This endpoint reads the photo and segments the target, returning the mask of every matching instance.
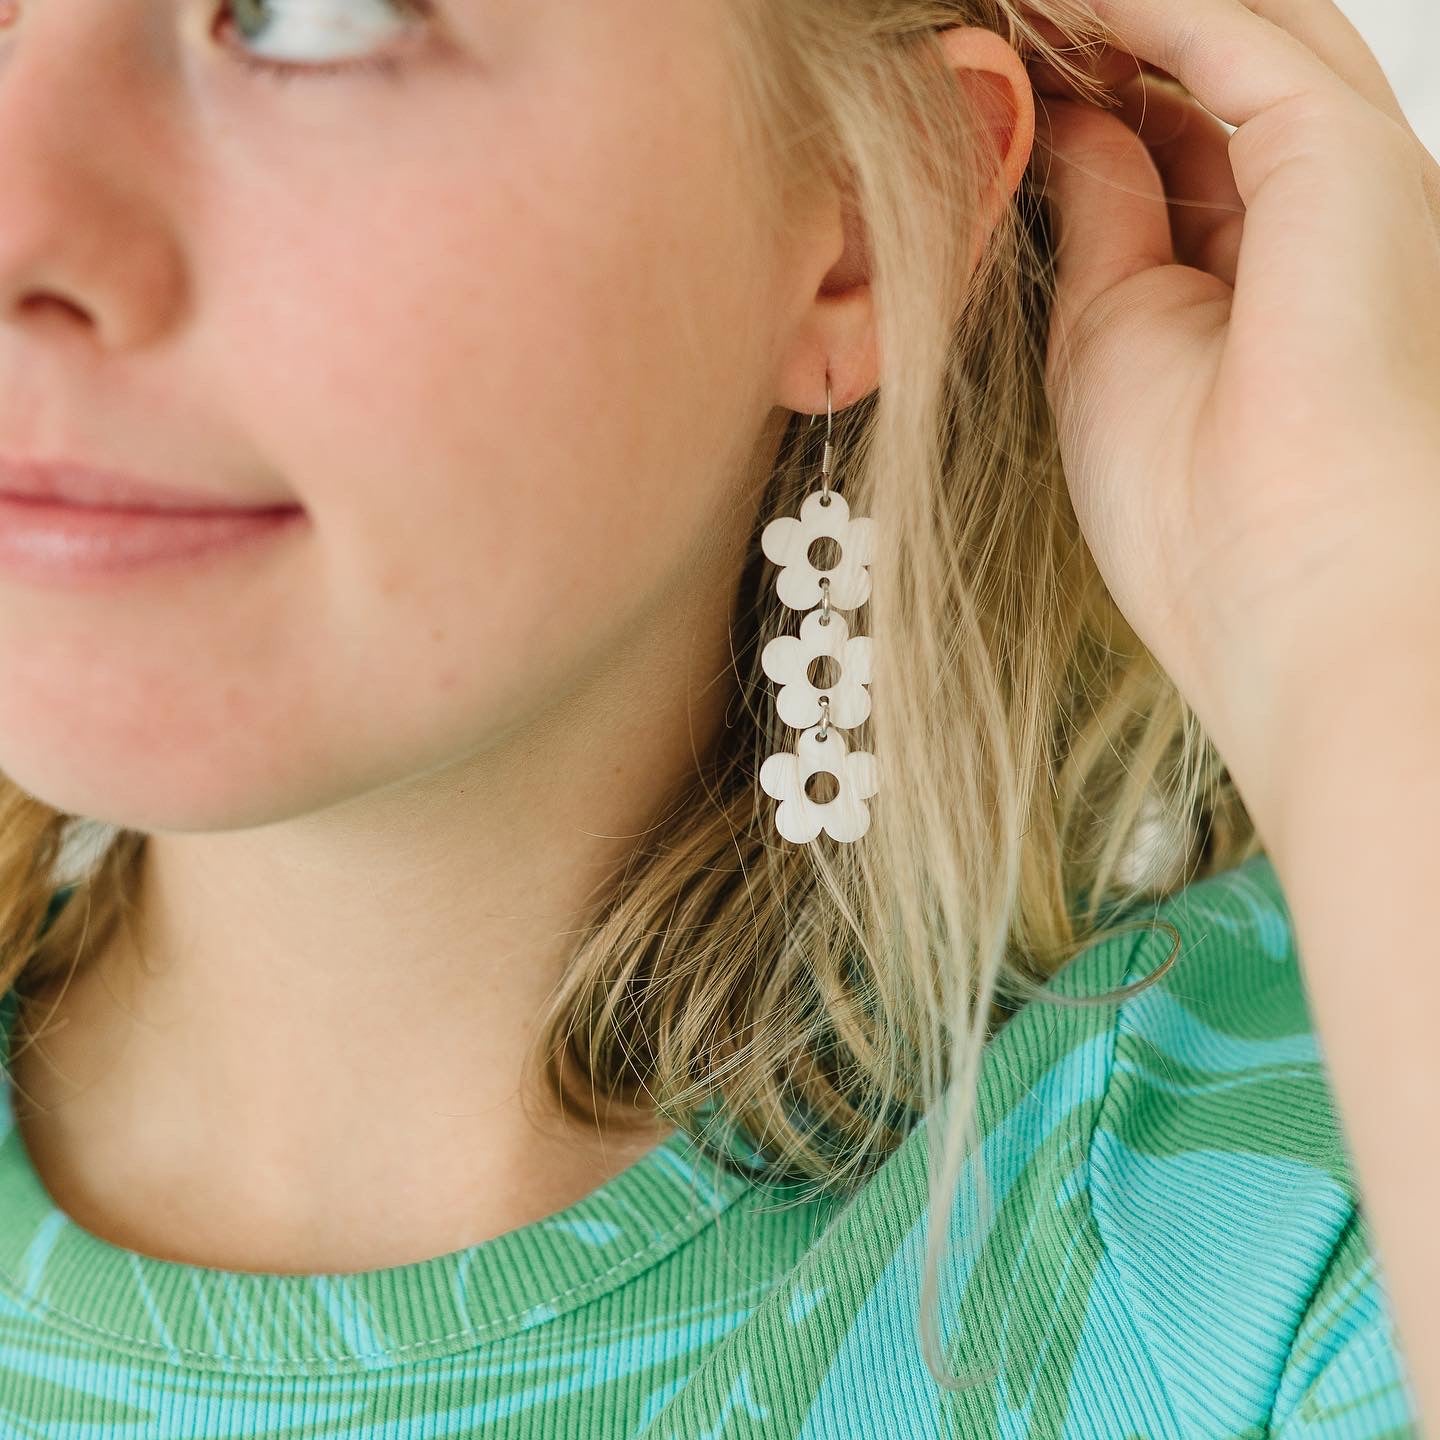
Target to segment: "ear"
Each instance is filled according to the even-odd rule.
[[[837,412],[871,392],[879,382],[879,358],[864,229],[851,187],[838,182],[820,197],[814,225],[806,232],[802,263],[808,264],[808,298],[781,367],[776,404],[800,413],[823,414],[826,409],[826,369],[829,365],[834,406]],[[990,236],[1023,177],[1035,140],[1035,96],[1025,61],[1002,36],[980,27],[954,26],[938,33],[936,39],[959,84],[968,92],[987,148],[979,167],[984,187],[978,203],[979,216],[969,262],[973,271]]]

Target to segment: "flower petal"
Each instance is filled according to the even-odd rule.
[[[782,801],[795,796],[803,797],[799,776],[799,759],[794,753],[781,752],[770,756],[763,762],[759,772],[759,781],[762,788],[771,797]]]
[[[777,713],[783,723],[795,729],[803,729],[819,723],[821,716],[818,691],[804,679],[798,682],[785,685],[778,694],[776,704]]]
[[[763,672],[773,680],[785,685],[804,681],[811,658],[809,649],[800,637],[785,635],[773,637],[765,646],[761,656]]]
[[[775,820],[778,831],[788,841],[798,844],[811,842],[818,837],[823,823],[819,813],[820,809],[806,798],[802,802],[785,801],[777,808]]]
[[[852,751],[845,757],[846,785],[850,793],[860,800],[868,799],[878,794],[879,782],[879,769],[876,756],[870,751]]]
[[[831,702],[830,710],[832,723],[843,728],[850,728],[862,724],[869,716],[871,709],[871,698],[868,690],[861,684],[843,679],[828,692]],[[817,697],[816,719],[819,714]]]
[[[763,553],[777,565],[785,566],[803,558],[809,542],[803,537],[801,522],[793,517],[778,517],[767,524],[760,535]]]
[[[862,685],[870,685],[872,679],[873,657],[872,639],[868,636],[857,635],[847,641],[841,660],[846,678]]]
[[[776,590],[779,599],[790,608],[800,610],[809,610],[821,602],[821,592],[818,574],[807,561],[801,560],[782,569],[777,580]]]

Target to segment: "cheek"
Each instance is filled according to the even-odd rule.
[[[258,433],[271,462],[340,541],[402,555],[391,541],[441,523],[468,541],[461,564],[520,580],[544,576],[599,604],[617,583],[647,583],[684,548],[718,487],[732,480],[744,435],[757,433],[772,400],[763,360],[774,353],[770,278],[738,260],[754,240],[750,178],[727,139],[731,100],[710,3],[676,3],[673,21],[657,26],[647,5],[624,0],[550,24],[537,16],[528,49],[485,76],[443,84],[406,123],[374,123],[338,158],[332,146],[304,147],[284,171],[236,156],[237,175],[206,238],[213,262],[213,333],[241,340],[242,359],[215,357],[233,376],[242,433]]]
[[[473,703],[477,683],[493,705],[542,683],[537,655],[558,674],[593,648],[595,637],[669,587],[713,534],[717,509],[736,527],[745,517],[726,501],[738,482],[746,448],[768,411],[759,287],[733,260],[744,238],[743,183],[727,194],[722,168],[688,152],[669,129],[636,114],[579,129],[552,119],[548,131],[537,114],[518,117],[484,162],[412,174],[377,217],[368,189],[330,190],[318,209],[281,208],[278,194],[251,208],[268,216],[268,245],[232,262],[249,267],[246,303],[227,316],[226,328],[247,334],[258,364],[238,380],[248,414],[259,418],[269,462],[294,485],[314,517],[332,617],[387,674],[402,670],[410,693]]]
[[[506,560],[519,543],[569,557],[571,528],[612,524],[605,548],[629,540],[653,552],[656,525],[686,527],[687,494],[702,501],[708,475],[733,459],[737,419],[762,417],[766,408],[760,287],[731,262],[740,240],[736,203],[692,176],[707,169],[677,153],[652,153],[653,139],[614,137],[618,155],[573,151],[512,155],[510,166],[413,180],[378,221],[364,193],[326,198],[324,233],[315,233],[315,211],[270,212],[268,245],[234,262],[247,279],[244,295],[220,329],[248,337],[234,391],[279,469],[316,511],[377,526],[383,535],[424,496],[443,513],[471,514]]]

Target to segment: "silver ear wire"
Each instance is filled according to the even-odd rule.
[[[830,373],[827,366],[826,377],[827,399],[827,424],[821,471],[823,503],[828,506],[833,476],[834,447],[833,438],[834,423],[833,416],[833,393],[831,388]],[[818,413],[811,416],[810,429],[819,417]]]
[[[827,366],[826,378],[827,396],[827,427],[821,472],[823,487],[823,503],[828,506],[832,482],[834,454],[833,435],[833,398],[831,388],[829,371]]]

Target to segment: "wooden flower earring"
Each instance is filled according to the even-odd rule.
[[[775,587],[778,598],[790,609],[807,611],[798,636],[776,635],[761,651],[763,672],[780,685],[776,713],[785,724],[801,731],[793,749],[768,756],[758,775],[764,792],[779,802],[774,821],[781,837],[797,845],[812,842],[824,830],[833,840],[849,843],[861,839],[871,824],[868,802],[878,791],[878,765],[872,752],[849,750],[842,729],[862,724],[870,715],[871,638],[856,634],[837,609],[856,610],[869,599],[872,520],[851,515],[846,499],[831,488],[833,465],[833,401],[827,369],[827,429],[821,472],[822,487],[806,495],[797,517],[779,517],[765,526],[760,539],[763,553],[780,568]],[[817,563],[817,547],[827,540],[830,561],[828,569]],[[833,795],[818,799],[820,776]]]

